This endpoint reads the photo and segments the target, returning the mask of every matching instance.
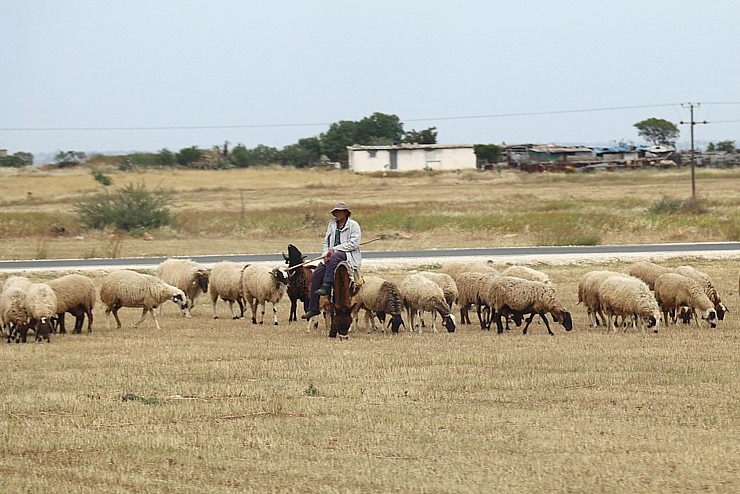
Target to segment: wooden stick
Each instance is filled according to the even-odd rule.
[[[305,261],[303,263],[290,267],[286,268],[286,271],[290,271],[299,267],[301,267],[312,262],[314,262],[320,260],[324,258],[324,256],[320,256],[313,259]],[[370,243],[381,239],[381,237],[376,237],[360,243],[360,245],[365,245]]]

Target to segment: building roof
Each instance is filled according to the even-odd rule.
[[[356,151],[363,150],[402,150],[425,149],[443,149],[474,148],[474,144],[396,144],[394,145],[379,145],[371,146],[357,145],[347,146],[348,150]]]

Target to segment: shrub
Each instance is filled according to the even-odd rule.
[[[170,194],[160,189],[151,192],[142,184],[137,185],[129,184],[116,192],[103,191],[84,198],[75,204],[74,209],[83,224],[94,229],[101,229],[111,226],[124,231],[133,231],[141,229],[152,229],[172,224],[172,217],[167,207],[170,203]]]

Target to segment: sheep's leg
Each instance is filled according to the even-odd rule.
[[[92,333],[93,317],[93,312],[91,308],[87,308],[86,310],[86,314],[88,319],[88,333]]]
[[[162,330],[161,329],[158,318],[154,310],[150,308],[149,312],[151,313],[152,317],[154,320],[156,329],[158,330]],[[142,320],[143,322],[143,317],[145,316],[142,316]]]
[[[277,303],[272,303],[273,318],[274,324],[274,325],[278,325],[277,314]]]
[[[527,334],[527,331],[530,324],[534,318],[537,314],[537,312],[532,312],[529,317],[526,321],[525,326],[523,330],[523,334]]]
[[[122,324],[118,315],[118,310],[120,309],[119,307],[115,307],[112,311],[112,312],[117,324],[117,328],[115,329],[120,329],[122,328]]]
[[[503,315],[503,310],[500,310],[495,313],[497,329],[497,334],[503,334],[504,330],[504,328],[502,318],[506,316]]]
[[[295,299],[291,299],[291,305],[289,315],[289,323],[295,321],[297,321],[297,303],[298,299],[297,298]]]
[[[147,307],[143,307],[142,315],[138,322],[137,322],[132,326],[136,329],[145,319],[146,314],[150,311]],[[155,312],[156,308],[152,310],[152,317],[156,319]]]
[[[433,310],[431,312],[432,325],[432,329],[434,333],[438,333],[437,329],[436,328],[436,320],[438,312],[439,311]]]
[[[469,308],[469,304],[465,304],[460,306],[460,312],[461,324],[470,324],[469,313],[468,314]]]
[[[490,329],[490,322],[489,318],[491,313],[486,314],[482,304],[477,304],[477,313],[480,326],[481,330]]]

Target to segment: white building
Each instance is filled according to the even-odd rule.
[[[477,161],[473,145],[414,144],[399,144],[401,145],[378,146],[348,146],[348,165],[350,169],[359,172],[366,172],[390,170],[404,171],[429,169],[434,170],[444,170],[475,169]]]

